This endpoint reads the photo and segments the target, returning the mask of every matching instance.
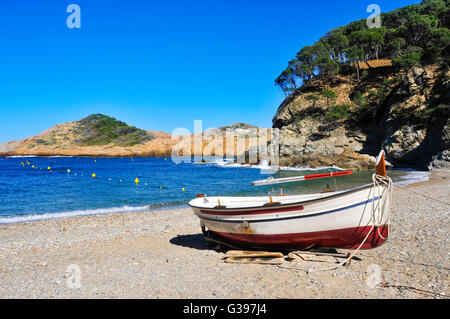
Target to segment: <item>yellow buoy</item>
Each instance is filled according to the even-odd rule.
[[[69,168],[67,171],[67,173],[70,173],[71,172]]]
[[[161,189],[164,187],[160,186],[160,190]]]
[[[95,178],[96,176],[95,172],[93,175],[92,173],[92,177]]]
[[[182,188],[182,191],[185,191],[185,188]]]
[[[139,184],[139,179],[137,177],[135,180],[136,185],[137,184]]]
[[[31,167],[34,168],[34,165]]]
[[[51,170],[51,167],[48,167],[48,170]]]

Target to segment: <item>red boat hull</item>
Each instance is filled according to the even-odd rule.
[[[360,227],[326,231],[312,232],[296,234],[282,234],[266,235],[250,234],[232,233],[210,232],[238,246],[245,247],[251,247],[255,248],[260,247],[280,248],[289,249],[300,249],[318,247],[327,247],[349,249],[357,249],[361,244],[366,236],[370,232],[369,236],[360,249],[371,249],[380,246],[386,241],[382,238],[388,238],[388,226],[374,227]]]

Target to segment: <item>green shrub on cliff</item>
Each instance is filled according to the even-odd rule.
[[[320,97],[316,95],[312,94],[311,94],[307,96],[306,95],[306,99],[311,101],[313,102],[313,106],[314,108],[316,103],[320,98]]]
[[[329,110],[325,116],[327,119],[332,120],[337,120],[341,119],[348,118],[351,116],[350,107],[349,105],[335,105],[331,107],[330,106]]]
[[[327,104],[328,107],[330,102],[328,101],[337,99],[338,95],[334,92],[330,90],[322,90],[319,94],[325,98],[326,98]]]
[[[367,103],[366,99],[360,91],[354,91],[350,96],[350,100],[352,101],[360,107],[365,107]]]
[[[366,112],[370,109],[369,104],[364,96],[361,92],[356,90],[350,96],[350,100],[356,104],[358,106],[352,112],[352,114],[353,118],[357,120],[362,117],[363,117]]]

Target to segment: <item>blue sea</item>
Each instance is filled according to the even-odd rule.
[[[220,195],[267,195],[271,190],[269,186],[253,187],[249,182],[273,176],[277,178],[282,177],[323,173],[340,170],[336,167],[311,170],[306,168],[286,168],[273,175],[268,175],[264,166],[252,166],[228,165],[221,159],[206,159],[211,162],[204,164],[185,163],[175,164],[171,158],[103,158],[81,157],[0,157],[0,224],[85,215],[144,211],[148,210],[178,206],[184,206],[200,192],[209,196]],[[324,190],[328,186],[342,190],[361,185],[370,183],[372,171],[359,171],[347,176],[300,182],[273,186],[273,192],[278,193],[282,187],[284,194],[314,193]],[[427,173],[404,170],[393,170],[388,172],[393,180],[404,184],[427,179]],[[134,183],[137,177],[139,184]]]

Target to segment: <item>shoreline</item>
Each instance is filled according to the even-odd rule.
[[[87,216],[96,216],[134,213],[141,212],[149,212],[163,210],[167,210],[185,208],[189,208],[186,202],[178,202],[180,203],[162,204],[151,204],[140,206],[126,206],[105,208],[89,209],[82,209],[71,211],[52,212],[39,214],[25,215],[0,216],[0,226],[5,225],[18,223],[37,222],[48,220],[72,218]],[[438,175],[447,172],[450,176],[450,170],[443,169],[437,170],[433,173],[433,171],[428,172],[411,170],[406,172],[417,173],[427,173],[427,181],[422,181],[423,177],[418,177],[418,180],[412,179],[410,183],[408,180],[401,183],[402,187],[408,187],[412,185],[426,183],[436,179]],[[325,168],[305,168],[287,167],[287,170],[319,170]],[[6,220],[12,220],[10,221],[5,221]],[[256,168],[260,167],[251,167]]]
[[[98,158],[127,158],[131,157],[138,158],[147,158],[145,157],[154,158],[171,157],[172,153],[158,154],[153,155],[151,154],[132,154],[126,155],[96,154],[77,154],[73,155],[63,154],[41,154],[37,155],[33,154],[23,155],[19,155],[13,154],[13,155],[6,153],[0,153],[0,157],[15,158],[37,157],[48,158],[80,157],[85,158],[93,157]]]
[[[203,237],[198,220],[190,208],[185,208],[117,214],[84,216],[0,225],[0,298],[211,298],[215,299],[238,298],[338,298],[342,299],[365,298],[399,299],[420,298],[447,298],[440,293],[450,294],[449,283],[450,260],[447,252],[450,242],[448,234],[449,223],[447,206],[427,199],[402,189],[395,188],[392,208],[389,240],[377,249],[359,251],[356,256],[361,260],[354,260],[349,267],[341,267],[332,271],[307,273],[301,270],[287,269],[271,265],[228,264],[223,262],[224,249],[209,246]],[[450,174],[443,171],[431,181],[409,185],[416,190],[445,201],[449,196]],[[400,286],[408,286],[428,291],[427,293],[393,287],[385,288],[369,284],[379,270],[380,282]],[[68,266],[80,269],[81,283],[79,288],[69,287],[71,276]],[[284,262],[286,267],[314,267],[323,268],[333,264],[323,262],[317,263]]]
[[[49,213],[26,215],[0,216],[0,226],[5,225],[21,223],[29,223],[40,222],[48,220],[70,219],[72,218],[94,216],[106,216],[113,215],[130,214],[156,212],[162,210],[167,210],[189,208],[186,203],[163,205],[159,207],[153,207],[143,208],[149,205],[138,207],[127,206],[112,208],[79,210],[63,212]],[[24,218],[29,220],[20,220],[8,222],[2,222],[2,220],[11,219],[19,219]]]

